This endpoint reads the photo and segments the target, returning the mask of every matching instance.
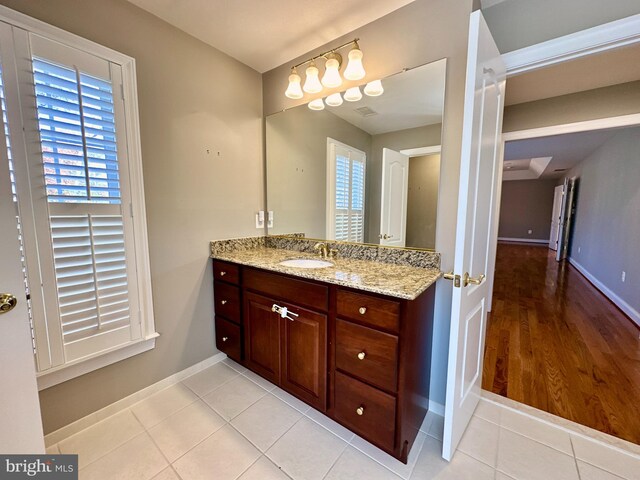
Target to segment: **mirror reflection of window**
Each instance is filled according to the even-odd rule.
[[[327,137],[328,182],[327,209],[327,239],[343,241],[364,242],[365,188],[365,175],[366,153],[355,148]]]

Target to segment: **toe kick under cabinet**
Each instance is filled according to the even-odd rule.
[[[409,452],[428,409],[430,363],[434,297],[434,286],[430,287],[414,300],[405,300],[213,259],[216,341],[217,348],[239,363],[287,391],[405,463]]]

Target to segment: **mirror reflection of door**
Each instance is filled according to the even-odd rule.
[[[401,153],[387,148],[383,148],[382,171],[381,215],[380,230],[380,245],[404,247],[406,242],[407,205],[408,193],[409,163],[409,157]]]
[[[556,255],[556,260],[559,261],[566,259],[568,252],[573,206],[575,183],[575,178],[565,179],[563,187],[563,193],[560,216],[560,230],[558,236],[558,247]]]
[[[564,187],[561,185],[555,186],[554,194],[554,198],[552,210],[551,228],[550,231],[549,248],[557,252],[558,246],[559,235],[560,229],[560,217]]]

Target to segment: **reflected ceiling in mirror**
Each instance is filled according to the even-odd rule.
[[[296,233],[311,238],[379,244],[391,246],[434,249],[440,165],[440,154],[446,63],[445,59],[398,73],[382,80],[383,94],[374,97],[363,94],[359,101],[343,103],[335,107],[327,106],[321,111],[311,110],[306,104],[266,117],[267,206],[274,214],[273,226],[269,230],[269,234],[283,235]]]

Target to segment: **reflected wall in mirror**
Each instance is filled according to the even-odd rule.
[[[382,80],[384,94],[373,97],[365,95],[356,102],[345,101],[338,107],[327,106],[321,111],[311,110],[306,104],[268,116],[266,120],[267,206],[274,214],[274,223],[268,234],[279,235],[302,233],[311,238],[369,243],[392,246],[434,249],[435,242],[446,63],[445,59],[398,73]]]

